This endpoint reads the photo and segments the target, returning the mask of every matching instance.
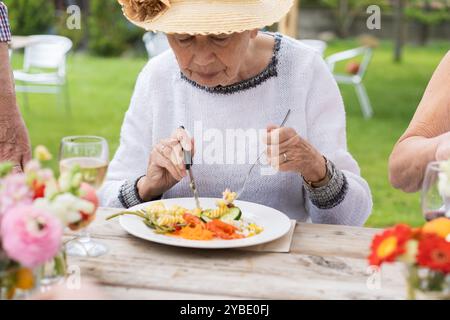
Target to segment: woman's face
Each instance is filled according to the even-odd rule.
[[[167,36],[170,46],[174,52],[181,70],[185,76],[201,85],[209,87],[214,87],[220,85],[224,86],[232,84],[239,81],[239,73],[241,66],[244,62],[249,48],[250,40],[255,38],[257,34],[258,30],[252,30],[241,33],[201,36],[203,35],[173,34],[168,34]]]

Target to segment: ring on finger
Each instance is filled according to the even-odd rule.
[[[284,162],[288,162],[288,158],[286,153],[283,153],[283,156]]]

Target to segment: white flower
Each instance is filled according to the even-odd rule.
[[[65,172],[61,174],[58,181],[59,183],[59,188],[61,192],[68,192],[73,189],[77,189],[81,187],[82,179],[83,177],[81,173],[73,170],[71,171]]]
[[[71,176],[72,176],[70,172],[62,172],[58,180],[59,187],[60,191],[65,192],[69,190],[71,185]]]
[[[82,218],[80,212],[88,214],[94,214],[95,206],[90,202],[79,198],[69,193],[65,193],[55,197],[55,199],[51,201],[47,199],[37,199],[34,204],[38,207],[48,210],[58,217],[65,226],[77,222]]]
[[[45,187],[44,197],[48,199],[50,199],[60,192],[58,184],[56,180],[52,179],[46,183],[46,189]]]

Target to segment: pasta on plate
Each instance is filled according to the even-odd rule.
[[[228,189],[223,192],[223,196],[221,200],[216,201],[216,208],[212,209],[190,209],[175,205],[169,208],[161,201],[153,203],[144,209],[136,211],[127,211],[115,214],[107,218],[108,220],[122,215],[134,215],[142,218],[144,224],[159,234],[179,237],[190,240],[205,240],[222,239],[226,240],[241,239],[251,237],[263,232],[263,228],[259,226],[255,223],[244,218],[240,209],[233,203],[236,197],[236,193]]]

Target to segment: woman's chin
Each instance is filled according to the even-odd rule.
[[[217,75],[216,76],[206,77],[198,75],[196,75],[194,81],[198,84],[202,86],[208,87],[213,88],[211,87],[216,87],[220,85],[222,85],[222,83]]]

